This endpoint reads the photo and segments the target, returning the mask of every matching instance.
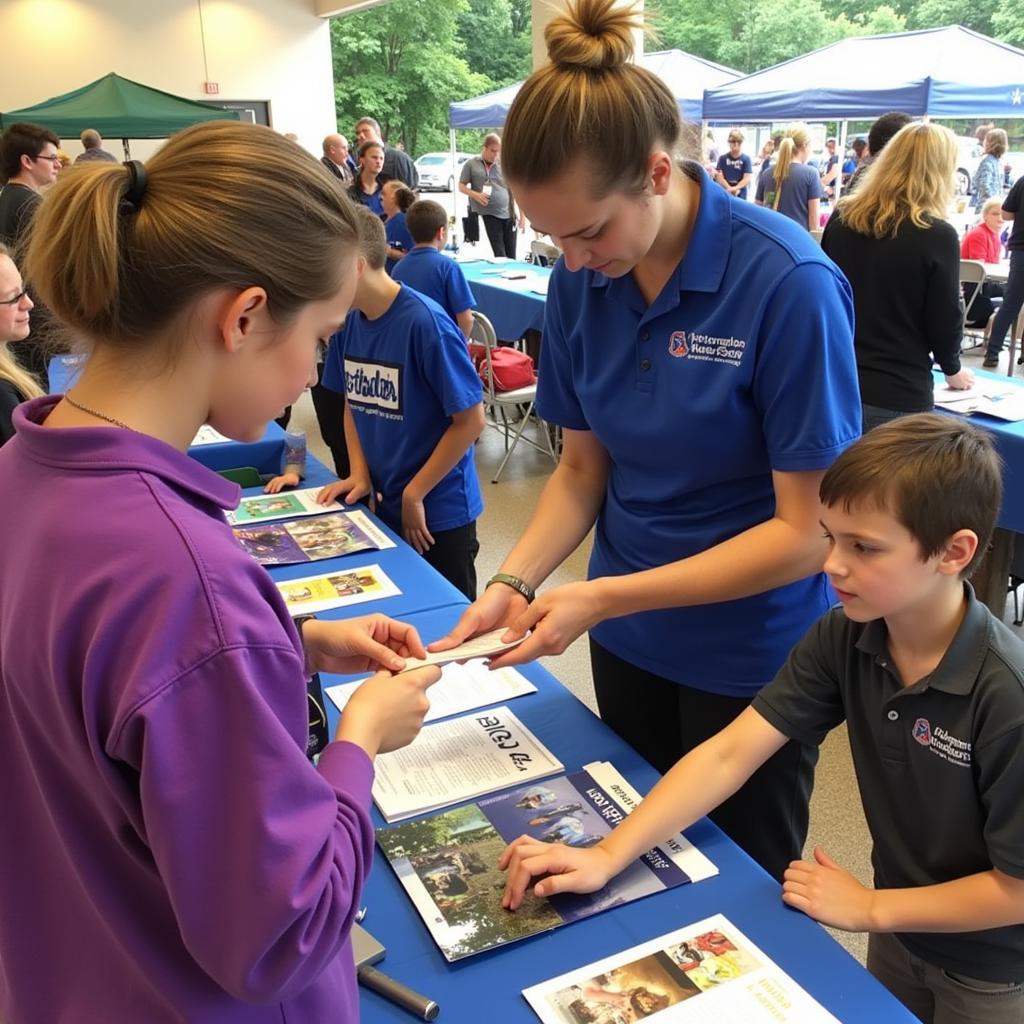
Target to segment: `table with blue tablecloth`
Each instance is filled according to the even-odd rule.
[[[479,308],[493,324],[497,337],[502,340],[518,340],[531,330],[542,332],[546,299],[546,285],[551,273],[550,269],[519,261],[504,261],[496,263],[481,260],[460,264]],[[504,274],[526,274],[523,278],[509,279]]]
[[[230,440],[217,443],[194,445],[188,449],[188,454],[206,467],[218,472],[243,467],[253,467],[262,475],[280,474],[282,467],[285,433],[277,423],[269,422],[261,438],[254,442],[241,442]],[[85,363],[86,356],[74,354],[53,356],[48,365],[50,390],[51,394],[62,394],[73,386]]]

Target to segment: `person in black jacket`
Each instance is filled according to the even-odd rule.
[[[367,142],[374,141],[381,144],[384,152],[384,163],[379,179],[381,186],[388,181],[398,179],[414,191],[418,188],[418,173],[412,159],[403,151],[384,144],[379,123],[373,117],[363,117],[356,124],[355,133],[356,143],[360,147]]]
[[[853,291],[855,310],[855,348],[865,430],[902,415],[933,409],[933,361],[939,364],[950,387],[963,390],[973,385],[973,372],[961,368],[962,313],[959,280],[959,242],[956,230],[944,219],[952,194],[957,155],[956,139],[948,129],[934,124],[912,123],[900,130],[882,152],[854,194],[840,200],[823,233],[822,247],[848,278]]]

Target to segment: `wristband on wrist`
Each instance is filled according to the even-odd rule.
[[[525,597],[528,603],[532,603],[536,595],[534,588],[521,578],[510,574],[499,572],[492,576],[485,586],[485,589],[496,583],[502,583],[512,588]]]
[[[316,616],[312,614],[303,614],[293,617],[293,623],[298,633],[304,652],[305,650],[303,631],[304,624],[309,621],[316,621]],[[308,654],[304,654],[304,660],[305,670],[308,678],[314,674],[309,662]]]

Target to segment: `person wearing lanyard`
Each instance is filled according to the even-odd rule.
[[[459,191],[469,197],[470,212],[482,216],[494,256],[516,259],[516,224],[512,197],[503,177],[499,159],[501,140],[498,135],[492,133],[485,137],[480,156],[466,161],[460,174]]]
[[[596,696],[603,719],[661,771],[739,714],[781,666],[788,652],[833,600],[821,570],[826,544],[819,525],[818,485],[827,466],[860,434],[860,408],[852,340],[852,298],[845,279],[802,228],[716,188],[699,164],[672,159],[681,129],[675,99],[660,79],[629,61],[636,14],[607,0],[577,0],[546,29],[551,62],[524,83],[505,122],[504,168],[526,217],[565,250],[549,284],[539,378],[538,414],[563,428],[564,450],[530,523],[484,592],[434,650],[505,624],[509,637],[533,630],[522,646],[490,663],[498,668],[560,652],[589,629]],[[794,742],[782,750],[713,818],[777,878],[802,851],[815,751]],[[536,588],[584,539],[597,526],[588,580],[559,586],[533,600]],[[785,823],[769,831],[759,824],[767,819]]]

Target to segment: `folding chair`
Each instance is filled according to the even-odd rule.
[[[547,429],[541,421],[537,420],[544,442],[543,446],[523,434],[524,430],[533,412],[537,389],[536,384],[510,391],[495,390],[493,379],[491,353],[499,345],[493,326],[485,315],[473,309],[473,325],[470,340],[485,346],[484,365],[486,369],[483,400],[485,407],[493,415],[500,414],[502,421],[500,428],[504,430],[505,454],[491,482],[497,483],[510,457],[520,440],[539,451],[548,454],[556,464],[558,457]],[[507,410],[511,407],[519,407],[521,415],[513,433],[513,424],[508,421]],[[492,419],[491,425],[499,429],[499,424]]]
[[[557,247],[549,243],[536,239],[531,242],[530,253],[532,261],[535,265],[543,267],[553,266],[562,254],[561,250]]]
[[[970,310],[975,300],[980,293],[986,278],[985,266],[981,261],[960,259],[959,278],[963,300],[963,338],[972,338],[972,344],[967,347],[976,347],[982,344],[985,338],[985,332],[976,328],[967,328],[966,324],[969,317]]]

